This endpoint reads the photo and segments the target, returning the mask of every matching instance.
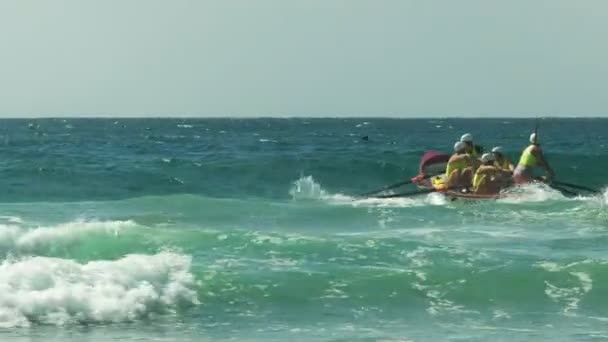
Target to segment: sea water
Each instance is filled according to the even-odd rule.
[[[567,197],[547,186],[528,186],[515,198],[481,202],[448,201],[438,194],[389,199],[358,198],[358,194],[417,175],[419,159],[427,149],[449,152],[455,141],[467,131],[487,150],[499,144],[515,162],[536,125],[535,120],[509,119],[88,119],[0,120],[0,258],[0,341],[113,341],[130,340],[181,341],[574,341],[608,340],[608,212],[607,207],[608,119],[543,119],[538,124],[539,139],[558,180],[599,188],[598,195]]]

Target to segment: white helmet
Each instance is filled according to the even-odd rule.
[[[467,134],[462,135],[460,139],[461,142],[473,142],[473,136],[469,133],[465,133]]]
[[[494,147],[491,151],[492,153],[496,153],[503,154],[503,148],[501,146],[498,146]]]
[[[454,144],[454,151],[457,152],[463,151],[466,147],[466,144],[463,142],[459,141]]]
[[[484,163],[491,162],[495,160],[495,158],[493,154],[491,153],[486,153],[482,155],[481,160]]]
[[[535,144],[539,141],[537,139],[537,135],[536,133],[532,133],[530,136],[530,143]]]

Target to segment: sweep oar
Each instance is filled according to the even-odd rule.
[[[561,192],[566,195],[575,196],[577,196],[581,194],[577,192],[576,192],[566,189],[563,187],[556,184],[548,184],[550,187]]]
[[[359,195],[361,197],[367,197],[371,195],[396,188],[397,188],[404,185],[411,184],[420,180],[429,178],[435,176],[433,175],[425,175],[423,178],[419,179],[414,178],[405,180],[394,184],[389,185],[377,190],[367,192]]]
[[[401,193],[384,195],[373,196],[373,198],[385,199],[388,198],[397,198],[397,197],[401,198],[414,196],[424,194],[426,194],[438,191],[437,189],[425,189],[421,191],[414,191]]]
[[[576,195],[581,195],[580,193],[572,191],[568,189],[564,188],[565,187],[574,189],[581,190],[592,193],[599,193],[599,190],[584,186],[565,182],[555,181],[550,181],[549,183],[545,182],[551,187],[565,194]],[[537,116],[536,120],[534,133],[538,139],[538,133],[539,119]]]
[[[560,182],[548,182],[544,179],[540,177],[535,177],[534,179],[547,185],[552,188],[561,192],[562,194],[570,196],[577,196],[581,195],[580,193],[567,189],[562,186],[561,187],[558,183]]]
[[[597,193],[601,192],[599,190],[584,186],[565,182],[556,181],[552,181],[552,183],[560,186],[567,187],[571,188],[585,191],[593,193]]]

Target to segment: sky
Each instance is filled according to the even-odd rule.
[[[457,116],[494,117],[579,116],[608,116],[608,19],[608,0],[444,0],[159,0],[1,0],[0,5],[0,117],[101,116],[289,117],[294,116],[438,117]]]

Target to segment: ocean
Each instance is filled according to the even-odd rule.
[[[257,119],[0,119],[0,341],[554,341],[608,341],[608,194],[604,189],[597,195],[569,197],[541,184],[526,186],[522,197],[480,202],[449,201],[435,193],[414,197],[386,199],[360,198],[358,194],[416,176],[421,155],[429,149],[450,152],[454,142],[467,131],[487,150],[499,144],[515,162],[537,123],[526,119]],[[539,119],[539,139],[558,180],[605,189],[608,163],[608,119]]]

